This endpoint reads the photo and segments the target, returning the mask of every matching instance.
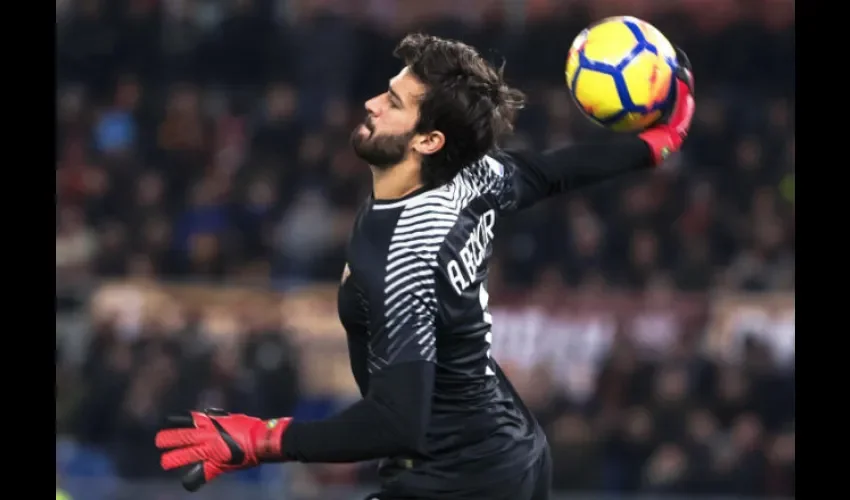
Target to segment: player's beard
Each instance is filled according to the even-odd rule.
[[[409,142],[416,133],[412,130],[403,134],[387,135],[376,134],[372,123],[368,120],[353,130],[351,137],[351,144],[357,156],[373,167],[384,170],[388,169],[404,160],[407,153]]]

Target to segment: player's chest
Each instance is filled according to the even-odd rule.
[[[341,277],[341,287],[345,289],[349,288],[357,291],[365,297],[367,301],[378,300],[383,293],[387,269],[387,264],[396,217],[390,213],[377,213],[373,212],[364,214],[355,223],[346,248],[346,264]]]
[[[382,301],[386,271],[386,254],[387,246],[368,238],[368,233],[355,233],[350,240],[347,250],[347,261],[341,274],[338,296],[338,310],[341,321],[349,334],[368,330],[369,319],[383,308]]]
[[[368,333],[369,318],[371,309],[368,302],[366,295],[354,280],[348,264],[346,264],[338,291],[338,315],[348,335],[364,335]]]

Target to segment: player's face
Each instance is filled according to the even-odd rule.
[[[376,168],[388,168],[403,161],[412,150],[425,154],[430,154],[429,143],[431,134],[416,134],[414,130],[419,116],[419,103],[427,88],[406,67],[396,76],[390,80],[388,90],[364,103],[367,114],[366,120],[352,132],[351,141],[356,154],[362,159]]]

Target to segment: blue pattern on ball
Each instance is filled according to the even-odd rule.
[[[647,40],[639,26],[630,20],[622,20],[625,25],[635,37],[636,44],[627,56],[615,65],[588,60],[583,51],[578,51],[579,63],[570,86],[575,89],[579,75],[585,69],[609,75],[613,78],[622,106],[622,110],[615,114],[604,119],[588,116],[594,121],[604,126],[613,124],[624,118],[628,113],[637,113],[644,114],[653,112],[663,107],[668,101],[674,90],[675,86],[671,85],[668,98],[651,107],[633,104],[623,73],[628,64],[645,50],[658,56],[658,48]],[[665,57],[667,63],[675,73],[676,61]]]

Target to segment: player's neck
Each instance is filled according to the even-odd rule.
[[[387,169],[379,169],[372,167],[373,181],[373,195],[375,200],[392,200],[402,198],[414,192],[422,187],[423,183],[421,179],[419,163],[409,159]]]

